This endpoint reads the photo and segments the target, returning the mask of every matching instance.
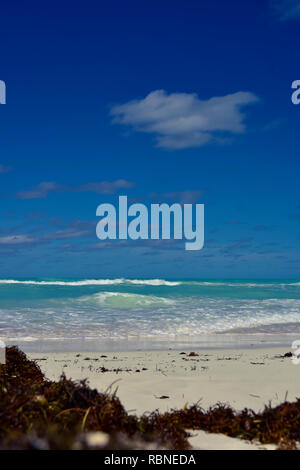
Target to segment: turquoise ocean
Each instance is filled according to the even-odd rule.
[[[0,339],[9,344],[18,344],[29,350],[112,350],[195,347],[239,346],[289,344],[290,339],[300,339],[300,280],[250,280],[126,279],[0,279]]]

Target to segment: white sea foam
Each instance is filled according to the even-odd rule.
[[[206,286],[219,287],[217,286],[226,287],[234,287],[257,288],[269,288],[291,286],[300,286],[300,283],[296,282],[296,283],[287,282],[283,283],[274,283],[268,282],[270,283],[252,282],[245,282],[241,283],[210,281],[192,281],[188,282],[184,282],[184,284],[188,284],[196,286]]]
[[[126,283],[138,285],[160,286],[178,286],[182,284],[182,282],[176,281],[169,281],[161,279],[141,280],[131,280],[125,279],[124,282]]]
[[[94,303],[96,302],[100,305],[115,308],[129,308],[140,307],[155,306],[174,305],[175,301],[174,300],[162,297],[158,297],[151,295],[143,295],[130,293],[114,292],[101,292],[90,296],[80,297],[79,301]]]
[[[130,285],[159,286],[163,286],[174,287],[182,285],[218,287],[231,287],[254,288],[271,288],[291,286],[296,287],[300,287],[300,282],[280,282],[276,283],[250,282],[200,281],[187,280],[185,281],[170,281],[163,279],[137,279],[118,278],[114,279],[86,279],[75,281],[47,280],[46,281],[28,280],[0,279],[0,285],[3,284],[35,285],[40,286],[68,286],[72,287],[83,286],[119,285],[123,284]]]
[[[99,280],[92,280],[70,281],[40,281],[28,280],[24,281],[16,280],[0,280],[0,284],[11,284],[28,285],[49,286],[53,285],[54,286],[77,286],[100,285],[114,285],[121,284],[125,281],[122,279],[116,279],[112,280],[108,279],[101,279]]]
[[[4,340],[9,337],[25,338],[30,343],[31,339],[52,338],[62,339],[71,338],[83,340],[87,338],[106,339],[133,338],[161,338],[182,336],[193,337],[198,335],[231,333],[236,334],[287,333],[300,334],[300,282],[287,280],[257,282],[248,280],[195,281],[191,280],[170,281],[162,279],[133,279],[118,278],[114,279],[54,280],[0,280],[1,305],[0,316],[0,333]]]
[[[140,280],[136,279],[129,279],[121,278],[119,279],[91,279],[76,281],[46,281],[24,280],[26,281],[8,279],[0,280],[0,284],[12,284],[27,285],[50,286],[77,286],[110,285],[130,284],[137,285],[160,286],[177,286],[183,283],[180,282],[163,280],[163,279]]]

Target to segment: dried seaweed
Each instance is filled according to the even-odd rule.
[[[114,393],[101,393],[90,388],[86,381],[76,382],[68,379],[63,375],[58,382],[47,381],[36,363],[27,359],[26,355],[16,347],[8,347],[7,352],[7,363],[0,365],[0,448],[30,448],[33,434],[43,448],[74,448],[75,438],[83,433],[101,431],[110,435],[115,446],[119,446],[116,436],[122,435],[130,442],[135,439],[145,443],[154,442],[166,448],[185,449],[189,448],[188,439],[189,435],[186,429],[201,430],[251,440],[257,440],[263,443],[274,443],[285,449],[293,449],[300,440],[300,399],[292,403],[285,402],[273,409],[269,404],[260,414],[246,408],[241,412],[236,412],[229,406],[220,403],[206,410],[202,409],[199,404],[161,414],[157,410],[149,415],[139,417],[128,414]]]

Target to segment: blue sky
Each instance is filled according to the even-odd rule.
[[[3,2],[1,9],[0,51],[1,57],[0,79],[7,83],[7,103],[0,106],[0,198],[0,277],[201,277],[206,278],[239,277],[299,277],[300,259],[299,129],[300,107],[291,103],[291,83],[299,78],[300,0],[263,1],[133,1],[37,2]],[[200,252],[186,252],[182,242],[100,242],[95,231],[97,206],[104,202],[116,203],[119,193],[147,204],[153,202],[200,202],[205,204],[205,247]]]

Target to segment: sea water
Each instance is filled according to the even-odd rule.
[[[0,279],[0,339],[9,344],[18,344],[32,350],[114,350],[164,348],[229,346],[286,344],[300,338],[300,280],[224,280],[150,279],[121,279]]]

